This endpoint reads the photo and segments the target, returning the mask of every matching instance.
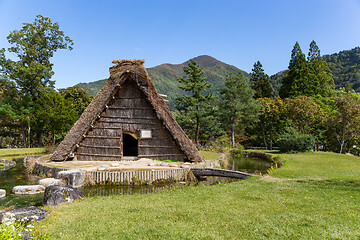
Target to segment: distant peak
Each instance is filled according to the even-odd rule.
[[[192,59],[195,60],[200,65],[203,67],[210,67],[218,63],[220,63],[220,61],[210,56],[206,55],[202,55],[198,56]],[[186,63],[188,63],[187,61]]]

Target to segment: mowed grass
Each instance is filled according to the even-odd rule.
[[[46,149],[44,148],[9,148],[11,149],[6,148],[4,149],[0,149],[0,157],[13,156],[19,156],[34,155],[38,154],[40,155],[45,153]]]
[[[270,239],[360,239],[360,233],[360,172],[359,168],[360,158],[330,153],[307,153],[303,154],[284,154],[280,155],[288,160],[288,166],[275,170],[270,176],[260,177],[253,177],[246,180],[221,185],[183,188],[143,195],[133,195],[86,198],[76,202],[68,203],[55,207],[46,207],[51,213],[47,219],[41,222],[41,227],[51,235],[51,239]]]

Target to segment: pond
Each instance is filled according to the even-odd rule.
[[[11,192],[13,187],[19,185],[27,185],[36,184],[40,177],[32,175],[27,173],[25,166],[23,162],[23,158],[15,158],[12,160],[16,161],[16,166],[7,170],[0,170],[0,188],[6,190],[7,194],[5,198],[0,198],[0,209],[16,205],[17,207],[34,205],[35,206],[41,206],[43,201],[43,194],[29,195],[12,195]],[[97,196],[117,195],[134,194],[144,194],[176,188],[188,187],[188,183],[178,183],[171,183],[159,185],[129,186],[118,186],[108,185],[85,187],[79,189],[88,197]],[[270,164],[261,160],[236,156],[235,158],[230,159],[227,168],[231,170],[236,170],[254,173],[266,173],[266,169],[270,168]],[[194,185],[211,185],[221,183],[226,183],[234,181],[237,181],[237,179],[218,177],[206,177],[206,178]]]
[[[226,169],[231,170],[239,171],[256,174],[263,174],[267,173],[267,170],[271,167],[271,163],[260,159],[249,157],[244,156],[243,154],[235,154],[232,158],[230,158],[226,167]]]

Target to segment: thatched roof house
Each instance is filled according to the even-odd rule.
[[[117,64],[110,68],[110,77],[102,88],[77,121],[51,157],[52,161],[61,161],[74,159],[79,160],[105,160],[109,161],[130,160],[140,158],[148,158],[161,160],[168,159],[197,162],[203,160],[197,149],[178,124],[162,98],[157,92],[143,65],[144,60],[132,60],[126,59],[112,61]]]

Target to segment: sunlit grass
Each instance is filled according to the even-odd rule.
[[[43,148],[10,148],[0,149],[0,157],[13,156],[20,156],[25,155],[23,156],[29,155],[44,154],[46,150],[44,146]]]
[[[50,217],[42,222],[42,227],[48,230],[53,239],[238,239],[358,239],[360,235],[360,200],[358,191],[360,184],[359,158],[330,153],[280,154],[288,160],[288,166],[274,171],[271,176],[250,178],[244,181],[212,186],[191,187],[166,191],[145,195],[119,195],[115,196],[87,198],[80,201],[47,208],[51,213]]]

